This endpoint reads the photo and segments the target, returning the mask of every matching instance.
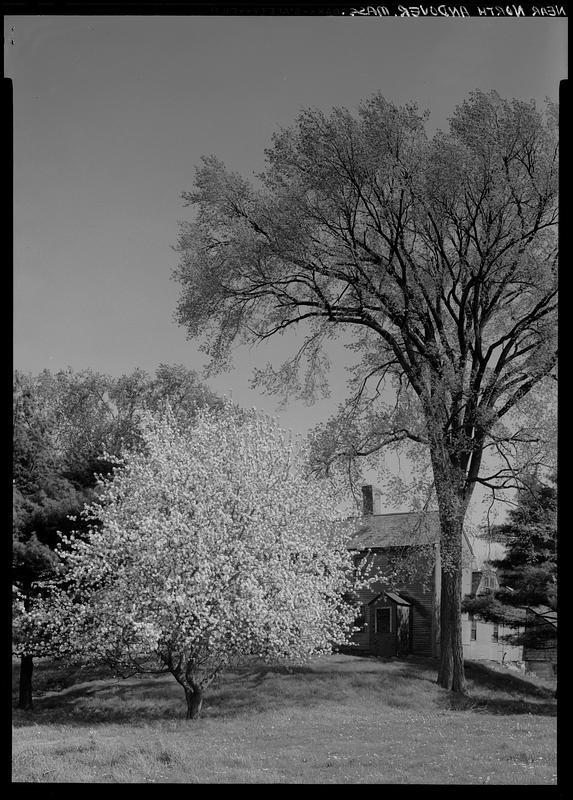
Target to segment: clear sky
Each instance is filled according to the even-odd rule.
[[[160,362],[180,363],[199,371],[205,360],[173,320],[179,287],[169,276],[178,259],[171,247],[177,241],[178,221],[187,218],[179,193],[192,188],[195,167],[203,154],[215,153],[232,169],[247,175],[263,167],[264,151],[274,130],[291,123],[301,107],[316,106],[328,111],[334,104],[355,108],[360,100],[379,90],[394,103],[415,102],[431,111],[431,128],[444,127],[454,108],[472,89],[495,89],[504,96],[557,100],[559,79],[566,77],[567,20],[534,18],[408,19],[328,17],[13,17],[5,17],[5,73],[14,84],[14,367],[26,371],[87,367],[117,375],[142,367],[152,373]],[[277,398],[263,398],[249,388],[250,367],[287,354],[288,340],[237,354],[235,370],[209,382],[219,393],[230,392],[239,403],[278,412]],[[344,370],[340,364],[333,369],[332,398],[307,409],[295,402],[278,414],[285,425],[302,431],[328,416],[343,397]]]

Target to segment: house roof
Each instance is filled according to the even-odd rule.
[[[397,593],[388,591],[386,594],[387,597],[399,605],[411,606],[410,602],[398,594]]]
[[[429,512],[407,512],[364,516],[359,519],[356,532],[351,538],[348,547],[353,550],[434,544],[439,542],[440,536],[439,512],[431,511]]]

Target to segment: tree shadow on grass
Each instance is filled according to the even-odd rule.
[[[316,672],[307,667],[287,667],[279,665],[250,667],[225,677],[214,686],[206,698],[206,715],[213,717],[228,717],[243,713],[258,713],[288,709],[311,709],[327,702],[343,702],[365,691],[376,691],[377,683],[381,685],[380,675],[368,673],[360,675],[346,672]]]
[[[32,725],[41,725],[62,724],[85,727],[100,723],[117,723],[144,724],[152,720],[173,719],[184,715],[185,707],[183,690],[177,691],[180,687],[172,680],[173,685],[167,681],[150,678],[124,681],[120,679],[96,680],[83,683],[58,691],[50,691],[34,699],[34,709],[30,711],[15,710],[13,714],[13,723],[15,727],[24,727]]]
[[[126,723],[143,725],[152,721],[185,719],[186,708],[183,690],[171,676],[157,678],[113,679],[85,682],[57,691],[51,691],[35,698],[33,711],[14,710],[13,723],[15,727],[58,724],[89,726],[99,723]],[[205,694],[202,718],[230,718],[245,713],[256,713],[296,707],[312,707],[335,695],[339,687],[333,686],[329,675],[313,674],[311,670],[274,666],[242,669],[225,675],[211,685]],[[338,680],[348,680],[348,676],[338,676]],[[304,673],[307,679],[301,682],[300,677]]]
[[[397,687],[404,687],[412,676],[408,670],[396,669],[391,672],[377,671],[340,671],[335,666],[316,671],[309,665],[266,665],[259,662],[236,667],[216,680],[205,693],[202,717],[208,719],[229,719],[242,715],[288,710],[309,710],[326,703],[346,703],[350,706],[367,698],[382,705]],[[92,726],[98,723],[127,723],[141,726],[153,721],[182,720],[186,711],[183,689],[169,676],[127,679],[103,679],[85,682],[47,693],[35,699],[35,708],[32,712],[15,711],[13,724],[18,727],[40,724],[58,724]]]
[[[265,676],[270,674],[283,675],[296,675],[313,674],[315,671],[311,665],[297,665],[275,664],[248,664],[238,666],[233,669],[231,674],[242,677]]]
[[[555,701],[543,702],[544,701],[527,700],[523,698],[498,697],[487,694],[481,694],[473,692],[469,695],[462,695],[449,692],[439,696],[437,703],[438,707],[443,710],[454,711],[467,711],[506,716],[515,715],[557,716],[557,706]]]
[[[477,710],[482,710],[490,714],[503,715],[517,715],[521,714],[526,715],[544,716],[557,717],[557,706],[556,702],[535,702],[523,700],[516,700],[497,698],[485,698],[481,699],[476,694],[475,699],[478,703]]]
[[[216,719],[232,718],[244,714],[313,708],[329,702],[353,704],[367,697],[370,703],[393,706],[397,697],[405,708],[418,709],[421,702],[427,708],[468,710],[496,714],[528,714],[556,716],[556,702],[551,689],[537,685],[516,674],[498,671],[474,662],[465,664],[471,698],[458,698],[437,688],[434,696],[423,684],[435,682],[436,660],[390,660],[372,659],[372,665],[358,660],[356,672],[351,668],[352,662],[344,662],[342,666],[326,662],[320,666],[249,663],[236,667],[216,680],[206,692],[202,717]],[[42,724],[62,724],[85,727],[101,723],[144,725],[154,721],[176,721],[184,718],[186,710],[182,688],[169,676],[142,676],[125,680],[102,677],[98,679],[70,685],[62,689],[57,681],[58,691],[50,691],[36,698],[34,711],[14,711],[14,725],[18,727]]]
[[[554,688],[537,684],[522,675],[508,670],[503,672],[498,669],[494,669],[485,664],[478,662],[465,662],[465,668],[466,678],[478,687],[500,691],[511,692],[541,699],[551,699],[554,695]]]
[[[467,661],[464,665],[468,688],[468,696],[461,696],[454,693],[440,691],[436,696],[436,706],[441,709],[478,712],[501,715],[528,714],[543,716],[557,716],[557,704],[554,693],[554,688],[536,683],[524,676],[506,669],[495,668],[485,663]],[[406,680],[414,678],[436,684],[437,663],[435,659],[414,658],[408,657],[392,673],[393,677]]]
[[[438,705],[449,710],[468,710],[498,715],[512,715],[527,714],[539,716],[557,716],[557,703],[552,688],[536,684],[521,675],[508,671],[502,671],[479,662],[465,662],[465,672],[468,685],[469,696],[461,696],[454,693],[446,693],[440,697]]]

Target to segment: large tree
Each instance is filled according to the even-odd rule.
[[[557,112],[551,103],[543,115],[532,102],[502,99],[497,93],[476,91],[456,109],[449,122],[449,130],[427,137],[425,118],[413,104],[399,108],[378,94],[360,104],[357,115],[338,107],[328,115],[318,110],[302,111],[292,127],[277,132],[267,153],[267,166],[254,184],[228,169],[215,157],[206,157],[197,171],[195,190],[182,196],[196,211],[195,219],[182,224],[178,246],[181,259],[174,276],[182,284],[177,316],[191,337],[201,337],[214,369],[228,366],[234,343],[258,342],[304,324],[307,335],[293,357],[278,369],[260,370],[255,377],[268,390],[311,394],[323,386],[327,360],[323,344],[337,332],[345,332],[357,354],[350,417],[365,423],[355,436],[345,437],[344,413],[327,428],[325,468],[340,459],[380,450],[388,443],[413,441],[424,446],[429,454],[441,523],[442,575],[440,686],[465,691],[461,635],[461,573],[462,527],[473,489],[480,480],[495,486],[495,476],[482,474],[484,448],[501,445],[524,432],[507,430],[506,421],[532,389],[552,375],[556,365],[557,201],[558,173]],[[385,389],[395,391],[395,403],[374,414],[372,402]]]
[[[251,655],[272,659],[305,659],[331,650],[334,643],[347,641],[357,609],[343,599],[354,586],[355,573],[346,542],[349,533],[328,481],[309,478],[303,445],[257,411],[244,412],[228,403],[221,410],[201,411],[192,426],[178,424],[172,414],[149,417],[143,428],[144,450],[127,452],[121,466],[102,485],[101,493],[85,514],[94,525],[88,536],[71,541],[62,555],[66,565],[62,584],[35,613],[49,640],[60,644],[61,653],[108,660],[122,671],[168,671],[184,689],[188,719],[199,715],[205,689],[220,671],[238,658]]]
[[[143,412],[160,410],[167,402],[178,419],[191,420],[199,407],[217,407],[221,402],[197,377],[195,373],[179,365],[161,364],[153,377],[139,369],[130,374],[115,378],[88,369],[79,371],[64,370],[54,373],[46,370],[35,376],[16,371],[13,383],[13,583],[15,606],[13,634],[15,651],[20,657],[19,708],[32,708],[33,657],[50,652],[42,631],[22,617],[19,610],[29,612],[44,593],[44,583],[56,573],[60,564],[55,552],[61,534],[69,533],[78,523],[71,520],[94,495],[98,474],[110,474],[114,458],[125,448],[138,448],[143,444],[138,422]]]

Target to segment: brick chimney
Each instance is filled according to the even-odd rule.
[[[382,513],[382,498],[380,490],[371,485],[362,485],[363,513],[364,516]]]

